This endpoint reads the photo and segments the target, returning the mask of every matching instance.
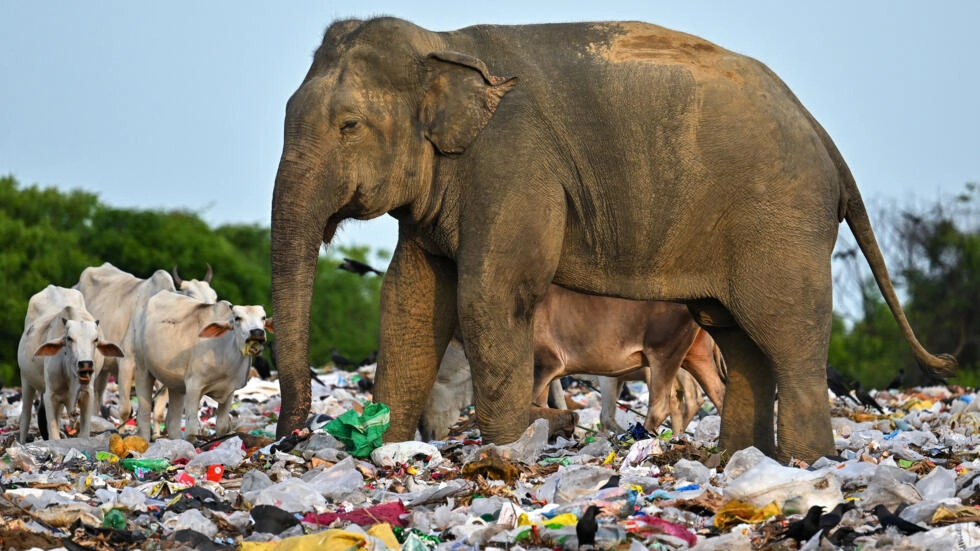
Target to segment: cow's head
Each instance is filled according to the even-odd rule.
[[[64,329],[64,334],[61,338],[46,342],[39,346],[34,356],[53,356],[63,350],[65,355],[65,365],[68,369],[73,371],[82,385],[89,384],[97,367],[101,368],[104,357],[123,357],[123,351],[114,343],[104,341],[97,320],[70,319],[62,318]]]
[[[207,264],[207,272],[202,280],[193,279],[191,280],[185,280],[180,277],[176,265],[173,268],[171,274],[173,278],[176,290],[180,293],[205,303],[208,304],[214,304],[218,301],[216,292],[210,285],[213,275],[213,271],[211,265]]]
[[[231,319],[218,321],[210,323],[201,330],[198,336],[211,338],[219,337],[232,330],[236,344],[240,346],[244,356],[254,356],[260,354],[266,339],[266,332],[273,332],[272,318],[267,317],[263,306],[231,306]]]

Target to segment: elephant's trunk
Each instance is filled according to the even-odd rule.
[[[311,302],[321,242],[331,240],[337,224],[329,219],[336,209],[323,206],[323,199],[317,195],[311,171],[301,169],[283,160],[277,174],[272,209],[271,244],[272,296],[277,336],[277,366],[282,397],[281,410],[277,426],[277,437],[281,438],[302,427],[309,413],[311,405],[311,384],[309,370],[309,337]]]

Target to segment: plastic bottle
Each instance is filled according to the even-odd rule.
[[[116,530],[121,530],[126,528],[126,516],[120,509],[112,509],[106,513],[105,513],[102,525]]]
[[[170,461],[164,458],[126,458],[119,461],[120,465],[124,468],[136,472],[138,468],[147,471],[165,471],[171,466]]]

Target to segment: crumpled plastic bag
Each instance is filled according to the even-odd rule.
[[[390,411],[387,405],[380,403],[369,403],[364,406],[363,413],[359,414],[354,410],[347,411],[326,425],[326,431],[344,443],[350,453],[356,457],[363,458],[369,456],[372,451],[382,445],[382,436],[389,426],[390,422]]]
[[[356,526],[351,526],[346,529],[330,529],[302,536],[296,536],[268,542],[242,542],[238,549],[242,551],[347,551],[351,549],[362,549],[366,551],[381,551],[385,549],[399,550],[400,546],[392,530],[391,526],[386,523],[380,523],[373,526],[365,532]]]
[[[723,530],[728,527],[743,523],[754,524],[761,523],[767,519],[780,514],[780,509],[777,503],[772,502],[765,506],[760,508],[748,503],[733,499],[725,504],[716,512],[713,523],[716,528]]]
[[[303,520],[308,523],[328,526],[338,519],[363,526],[368,526],[383,522],[393,526],[405,527],[408,521],[403,517],[409,513],[401,501],[394,501],[369,507],[346,512],[312,513],[307,513]]]

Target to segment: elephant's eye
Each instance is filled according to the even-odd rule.
[[[347,132],[353,130],[357,126],[358,122],[355,120],[348,120],[343,123],[339,129],[343,132]]]

